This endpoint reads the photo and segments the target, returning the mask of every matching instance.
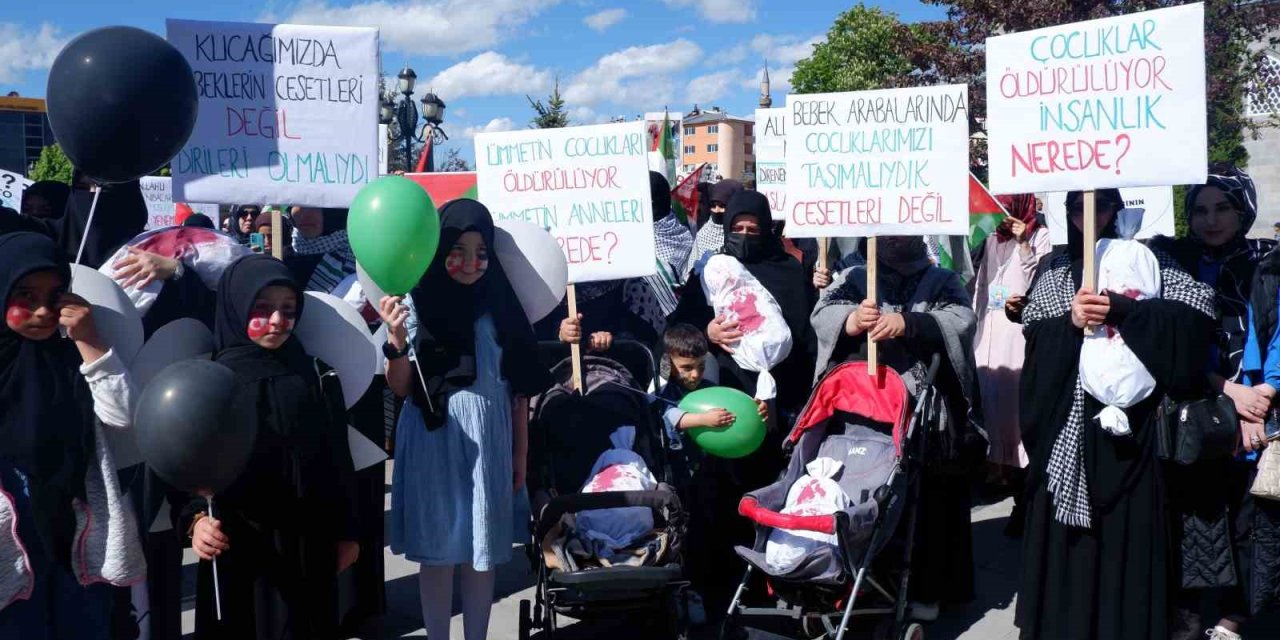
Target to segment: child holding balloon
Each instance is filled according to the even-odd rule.
[[[379,311],[389,330],[385,347],[388,384],[398,397],[408,397],[398,424],[388,537],[392,551],[420,564],[419,584],[425,626],[430,638],[443,640],[449,637],[454,572],[461,574],[465,637],[469,640],[485,639],[495,584],[495,568],[511,559],[514,493],[524,485],[527,456],[528,398],[551,386],[551,374],[538,363],[534,333],[500,262],[492,252],[495,225],[488,209],[477,201],[459,198],[440,209],[440,249],[409,298],[383,297]]]

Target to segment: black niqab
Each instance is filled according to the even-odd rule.
[[[733,198],[744,190],[743,184],[737,180],[725,179],[712,184],[708,189],[709,201],[708,206],[712,203],[720,202],[726,206],[726,213],[728,213],[728,205]],[[722,217],[712,213],[711,218],[715,223],[720,224],[723,222]]]
[[[69,563],[75,524],[71,498],[85,499],[85,473],[94,448],[93,405],[89,389],[78,369],[82,361],[73,343],[56,334],[43,341],[28,340],[0,323],[0,464],[13,465],[28,476],[35,523],[47,554],[64,563]],[[70,280],[69,265],[54,242],[41,234],[21,232],[0,236],[0,287],[6,304],[15,285],[25,276],[43,270],[56,271],[67,284]]]
[[[131,182],[99,186],[101,191],[90,227],[89,214],[93,206],[94,192],[87,190],[73,190],[67,203],[65,215],[60,219],[49,221],[58,225],[55,234],[65,254],[71,260],[75,260],[82,238],[88,234],[88,240],[80,263],[95,269],[99,268],[125,244],[144,231],[147,220],[147,207],[137,180]]]
[[[430,403],[423,397],[420,383],[413,384],[414,398],[423,413],[429,429],[443,425],[448,394],[453,390],[470,386],[475,380],[475,321],[487,314],[491,315],[503,353],[501,368],[514,393],[529,396],[545,390],[550,384],[550,374],[538,364],[534,332],[495,252],[493,219],[488,209],[477,201],[463,198],[452,201],[440,209],[441,228],[439,249],[419,284],[411,293],[419,321],[415,350],[421,372],[431,393]],[[458,283],[446,271],[445,260],[462,234],[469,231],[479,232],[488,251],[487,270],[478,281],[470,285]]]

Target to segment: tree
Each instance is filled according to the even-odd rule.
[[[29,177],[34,181],[50,180],[71,184],[74,170],[72,163],[58,145],[54,144],[43,148],[39,157],[33,168]]]
[[[992,2],[988,0],[922,0],[926,3],[947,7],[947,20],[923,23],[902,28],[899,39],[921,85],[954,82],[970,84],[971,115],[985,119],[985,64],[983,44],[991,36],[1184,4],[1184,0],[1021,0],[1017,2]],[[1206,97],[1208,106],[1209,161],[1228,162],[1238,166],[1247,163],[1248,155],[1243,146],[1244,133],[1254,135],[1266,123],[1244,117],[1243,99],[1252,81],[1264,80],[1262,48],[1249,49],[1257,41],[1273,48],[1280,44],[1280,36],[1272,35],[1280,26],[1280,11],[1275,11],[1273,3],[1232,0],[1205,0]],[[1255,92],[1268,88],[1253,86]]]
[[[559,80],[557,76],[553,91],[548,98],[545,104],[540,100],[536,101],[527,95],[526,97],[537,115],[531,121],[531,128],[543,129],[548,128],[562,128],[570,126],[570,120],[564,110],[565,103],[559,92]]]
[[[437,171],[444,172],[462,172],[471,171],[472,169],[466,159],[462,158],[460,154],[460,149],[454,147],[447,150],[444,161],[439,167]]]
[[[826,40],[814,46],[810,56],[797,62],[791,81],[793,94],[867,90],[903,85],[913,66],[903,53],[899,39],[904,27],[894,14],[859,4],[839,15],[827,33]]]

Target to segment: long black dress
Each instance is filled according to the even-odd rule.
[[[1164,296],[1139,302],[1112,294],[1109,320],[1158,383],[1153,396],[1126,410],[1134,435],[1124,438],[1110,436],[1092,419],[1103,406],[1079,388],[1078,365],[1083,333],[1070,322],[1070,302],[1081,281],[1081,260],[1062,249],[1049,257],[1032,290],[1023,318],[1028,353],[1021,383],[1021,421],[1023,441],[1031,457],[1021,583],[1015,620],[1023,638],[1165,640],[1168,636],[1172,590],[1171,554],[1165,484],[1156,455],[1153,419],[1159,399],[1165,392],[1182,393],[1203,384],[1206,355],[1201,343],[1213,317],[1213,292],[1196,282],[1167,255],[1157,251]]]
[[[222,599],[222,621],[215,620],[212,565],[201,561],[197,581],[196,638],[203,640],[326,640],[337,636],[337,544],[354,538],[351,497],[352,464],[343,422],[324,400],[314,363],[294,337],[274,352],[255,345],[246,334],[249,312],[258,293],[267,286],[284,285],[299,290],[285,264],[267,256],[255,255],[242,258],[225,271],[219,286],[216,320],[217,361],[235,372],[238,389],[227,419],[256,422],[259,437],[248,465],[233,485],[214,498],[214,510],[231,547],[217,559]],[[205,506],[198,499],[187,509],[189,515]],[[184,533],[190,525],[189,517],[182,524]]]

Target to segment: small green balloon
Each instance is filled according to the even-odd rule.
[[[700,427],[689,430],[690,436],[698,446],[709,454],[728,459],[742,458],[755,452],[765,439],[765,426],[760,417],[755,400],[743,392],[726,387],[713,387],[696,391],[687,395],[678,405],[682,410],[692,413],[700,413],[719,408],[727,410],[735,416],[735,421],[727,427]]]
[[[348,233],[350,244],[358,262],[373,281],[388,295],[405,295],[416,285],[429,266],[437,250],[440,230],[439,216],[431,198],[419,184],[401,176],[385,176],[368,184],[360,190],[352,202],[349,212]]]

